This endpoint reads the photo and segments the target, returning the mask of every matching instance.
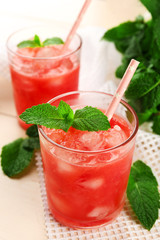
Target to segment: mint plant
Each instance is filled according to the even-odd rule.
[[[118,26],[111,29],[107,31],[102,38],[103,40],[110,41],[114,43],[116,48],[122,55],[122,63],[117,69],[115,73],[117,78],[122,78],[123,75],[131,59],[134,58],[141,62],[138,68],[131,81],[131,83],[125,93],[125,96],[128,100],[130,105],[134,108],[137,113],[139,119],[140,125],[146,121],[153,121],[153,132],[160,134],[160,124],[157,125],[157,119],[159,119],[160,111],[160,47],[160,15],[159,17],[160,9],[160,0],[154,0],[152,1],[148,0],[140,0],[142,4],[146,7],[151,14],[152,18],[146,22],[142,16],[138,16],[135,21],[128,21],[123,23]]]

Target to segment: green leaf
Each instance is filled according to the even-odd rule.
[[[153,113],[157,112],[157,110],[152,108],[150,109],[149,109],[144,112],[137,112],[138,120],[139,118],[139,125],[140,125],[149,120],[153,114]]]
[[[40,149],[40,146],[39,137],[32,137],[25,139],[25,141],[23,143],[23,147],[28,150],[31,150]]]
[[[35,35],[34,37],[34,41],[37,46],[41,47],[42,45],[40,39],[38,35]]]
[[[143,96],[149,92],[154,88],[160,83],[160,75],[153,71],[146,71],[142,72],[136,72],[133,77],[130,84],[127,89],[125,93],[125,97],[128,99],[134,99],[139,98]]]
[[[124,23],[123,23],[107,31],[102,38],[102,40],[113,41],[113,42],[119,40],[133,36],[139,29],[137,29],[136,22],[133,22],[129,21]]]
[[[26,130],[26,134],[30,137],[38,137],[39,135],[38,134],[38,130],[37,125],[34,125],[30,127]]]
[[[125,53],[124,52],[126,58],[136,58],[138,56],[142,55],[142,53],[140,44],[139,40],[140,41],[137,36],[133,36],[130,40],[130,44],[126,50]]]
[[[20,42],[17,46],[19,48],[23,48],[28,47],[32,48],[37,47],[37,44],[32,40],[28,40]]]
[[[140,0],[141,2],[148,10],[152,15],[153,18],[155,18],[159,17],[160,11],[160,1],[158,0],[151,0],[153,1],[149,0]]]
[[[43,42],[43,46],[55,45],[64,44],[64,42],[61,38],[55,37],[47,39]]]
[[[26,130],[26,134],[30,137],[28,138],[27,138],[25,143],[24,146],[25,148],[30,149],[39,149],[40,147],[39,137],[37,125],[34,125],[30,127]]]
[[[73,110],[71,109],[70,105],[69,105],[65,102],[61,100],[57,109],[60,115],[61,115],[66,119],[69,121],[71,121],[71,123],[73,122],[74,114]]]
[[[27,149],[24,147],[26,140],[23,140],[21,137],[13,142],[6,145],[2,147],[1,160],[1,164],[3,172],[8,176],[11,177],[23,171],[30,163],[33,156],[33,149]]]
[[[131,173],[130,173],[132,177],[133,177],[136,182],[142,180],[142,181],[146,180],[147,182],[147,180],[151,182],[157,186],[158,186],[158,184],[157,180],[152,171],[150,167],[145,164],[145,163],[140,160],[138,160],[132,165],[131,169]]]
[[[153,40],[153,24],[152,20],[151,20],[147,22],[146,25],[146,26],[144,30],[143,38],[142,38],[140,43],[141,49],[141,51],[144,53],[142,54],[146,54],[148,55],[149,50],[151,46],[151,44]]]
[[[62,129],[67,132],[69,128],[71,125],[71,119],[68,119],[68,114],[67,116],[62,114],[59,109],[58,109],[54,106],[53,106],[48,103],[44,103],[46,104],[40,104],[27,109],[19,116],[21,119],[27,123],[35,124],[40,125],[47,126],[45,127],[57,129]]]
[[[159,17],[154,21],[153,34],[154,32],[154,37],[156,41],[157,45],[160,51],[160,30],[159,32],[160,26],[160,17]],[[159,13],[160,15],[160,12]]]
[[[134,99],[133,101],[133,99],[128,102],[131,107],[136,111],[139,121],[139,125],[140,125],[145,122],[149,120],[151,120],[152,117],[155,112],[156,114],[158,110],[156,109],[158,108],[152,107],[148,109],[147,107],[147,109],[143,108],[142,102],[141,98],[138,99]]]
[[[143,111],[145,111],[151,109],[155,109],[159,104],[160,106],[160,85],[157,86],[149,92],[146,94],[141,98],[139,100],[141,103],[141,107]]]
[[[154,115],[153,122],[153,127],[152,125],[153,132],[160,135],[160,115],[156,115],[155,117]]]
[[[94,131],[103,130],[107,130],[110,128],[110,124],[106,115],[103,114],[99,109],[87,106],[82,109],[78,110],[77,109],[74,116],[74,120],[72,126],[77,129],[84,131]]]
[[[127,196],[132,207],[136,215],[144,227],[149,230],[151,229],[158,217],[159,200],[160,200],[158,189],[158,184],[156,179],[152,172],[152,170],[145,164],[141,161],[139,160],[135,162],[131,168],[127,190]]]

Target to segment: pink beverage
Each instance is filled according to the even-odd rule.
[[[22,48],[17,48],[17,44],[24,40],[33,38],[35,34],[39,35],[40,39],[43,41],[48,38],[51,38],[56,36],[60,37],[65,41],[66,35],[58,28],[57,32],[53,26],[51,28],[49,27],[27,29],[19,31],[11,35],[7,43],[11,77],[12,81],[14,99],[17,112],[19,116],[25,109],[37,104],[44,103],[48,101],[52,98],[58,95],[69,91],[73,91],[78,90],[78,86],[80,63],[80,53],[82,41],[78,35],[75,35],[71,43],[66,51],[62,52],[63,45],[58,45],[32,48],[28,47]],[[22,120],[18,119],[20,125],[24,128],[29,127]]]
[[[136,135],[138,128],[138,122],[137,117],[133,109],[125,102],[121,101],[117,110],[110,122],[111,128],[107,131],[90,132],[77,130],[71,127],[67,133],[62,130],[49,129],[44,127],[39,127],[39,131],[43,164],[47,194],[49,207],[53,215],[57,220],[66,225],[75,228],[91,228],[104,225],[115,219],[123,207],[125,200],[125,196],[132,160]],[[105,112],[112,96],[101,92],[72,92],[56,97],[49,102],[53,105],[58,106],[60,100],[67,102],[74,109],[81,108],[85,106],[92,106],[101,109]]]

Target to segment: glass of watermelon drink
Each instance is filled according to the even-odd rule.
[[[61,51],[63,46],[62,44],[42,47],[37,47],[33,48],[29,47],[22,48],[18,48],[16,45],[25,40],[33,39],[34,35],[37,34],[42,42],[48,38],[59,37],[65,42],[66,36],[67,38],[68,31],[61,28],[57,26],[57,28],[52,26],[45,26],[43,27],[27,28],[16,32],[9,37],[7,42],[7,46],[10,70],[12,82],[14,99],[17,112],[17,115],[19,115],[27,108],[37,104],[44,103],[48,101],[52,98],[60,94],[70,91],[74,91],[78,90],[78,84],[80,64],[80,55],[82,43],[80,36],[76,34],[73,38],[69,46],[69,47],[65,53]],[[22,121],[18,117],[19,124],[25,129],[29,126]]]
[[[106,131],[91,132],[78,130],[71,127],[67,133],[62,130],[49,129],[39,125],[39,132],[41,148],[48,202],[51,212],[56,219],[63,224],[75,228],[92,228],[104,225],[115,219],[123,207],[125,200],[125,194],[131,166],[135,143],[135,139],[138,128],[138,120],[135,111],[122,99],[117,109],[110,122],[111,128]],[[112,95],[100,92],[71,92],[56,97],[49,101],[51,105],[58,106],[60,100],[67,102],[73,110],[79,109],[88,106],[96,107],[105,112],[112,98]]]

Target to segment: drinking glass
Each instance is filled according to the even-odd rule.
[[[110,131],[90,132],[77,130],[79,135],[72,136],[66,140],[67,133],[66,132],[62,141],[70,141],[66,148],[66,142],[62,146],[56,142],[62,133],[58,130],[48,129],[39,125],[39,131],[41,150],[47,195],[49,207],[54,217],[63,224],[75,228],[92,228],[104,225],[115,219],[123,207],[125,200],[125,195],[131,166],[135,143],[136,136],[138,128],[138,118],[131,106],[122,99],[114,115],[118,125],[114,126],[112,122]],[[49,101],[50,105],[58,106],[61,99],[69,104],[74,110],[87,106],[97,107],[105,112],[113,96],[109,94],[101,92],[76,92],[63,94],[56,97]],[[105,150],[100,147],[107,140],[109,144],[114,144]],[[79,144],[75,148],[75,141],[78,137]],[[87,150],[81,150],[81,145],[85,145]],[[126,133],[128,137],[123,140],[122,135]],[[101,140],[100,134],[105,135],[105,139]],[[50,137],[53,136],[54,140]]]

